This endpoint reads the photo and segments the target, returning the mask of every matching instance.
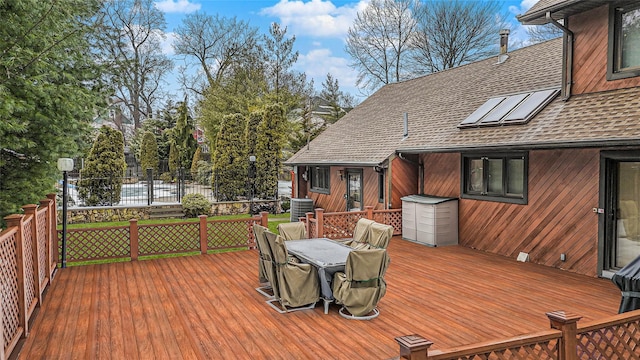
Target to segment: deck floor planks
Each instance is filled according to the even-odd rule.
[[[616,314],[619,303],[619,291],[610,281],[583,276],[460,247],[430,248],[396,238],[392,240],[389,251],[392,260],[386,278],[388,285],[387,293],[379,305],[381,316],[371,321],[349,321],[338,316],[339,305],[332,304],[328,315],[324,315],[321,302],[313,310],[279,314],[265,303],[265,298],[254,290],[257,285],[257,253],[249,251],[61,269],[49,291],[20,355],[24,359],[66,358],[76,349],[99,359],[116,358],[250,358],[283,359],[329,358],[336,359],[366,358],[386,359],[398,356],[398,346],[392,338],[417,332],[434,342],[432,349],[440,349],[549,329],[549,322],[544,312],[566,310],[584,316],[582,322]],[[82,345],[74,339],[85,339],[93,344]],[[104,323],[109,323],[109,334],[105,332]],[[95,312],[84,319],[88,309]],[[78,295],[93,292],[88,298]]]
[[[70,359],[74,351],[70,351],[73,347],[73,342],[78,329],[76,325],[80,321],[78,320],[80,305],[74,299],[82,300],[82,296],[85,286],[92,286],[85,283],[87,276],[87,269],[79,269],[75,275],[75,280],[74,285],[69,292],[61,295],[65,298],[66,303],[60,310],[67,316],[62,318],[57,322],[53,332],[51,342],[49,345],[55,347],[53,352],[55,355],[51,358],[60,359]]]
[[[181,263],[179,258],[170,258],[166,262],[168,272],[166,276],[173,276],[178,280],[171,288],[172,296],[175,300],[178,307],[182,309],[183,314],[186,318],[189,331],[204,354],[208,358],[214,358],[218,357],[223,358],[232,358],[233,355],[232,350],[226,343],[224,334],[218,326],[207,326],[204,324],[216,324],[215,319],[211,317],[211,314],[208,308],[200,303],[203,297],[207,296],[205,289],[200,283],[194,282],[195,277],[193,273],[194,269],[185,267],[185,263]],[[207,270],[195,268],[195,272]],[[203,293],[199,297],[198,293]],[[189,277],[185,276],[188,272]]]
[[[245,324],[239,331],[245,332],[247,337],[246,341],[253,342],[248,350],[254,357],[263,358],[273,358],[279,355],[279,350],[269,347],[263,347],[258,344],[273,342],[274,338],[273,329],[279,329],[278,322],[272,315],[277,312],[266,304],[267,299],[256,291],[254,286],[250,286],[256,283],[257,279],[257,272],[255,277],[246,272],[239,272],[236,278],[232,278],[221,276],[219,280],[223,288],[231,288],[234,284],[242,287],[241,293],[226,291],[220,293],[223,302],[238,308],[234,313],[243,318],[243,321],[236,322],[236,324]],[[247,257],[218,257],[212,255],[206,257],[206,262],[214,262],[219,265],[224,264],[223,268],[229,268],[240,267],[245,268],[250,265],[244,261]],[[300,352],[299,348],[289,350],[293,352]],[[250,326],[253,324],[260,324],[260,326]],[[224,274],[219,273],[213,273],[219,276]]]
[[[66,302],[54,302],[46,299],[51,298],[51,287],[43,299],[43,303],[38,314],[31,327],[31,331],[36,325],[43,333],[52,334],[55,330],[55,326],[61,321],[65,321],[66,312],[61,311]],[[48,349],[50,344],[50,339],[47,337],[40,337],[35,341],[25,343],[23,351],[29,352],[36,358],[42,358]],[[55,287],[59,289],[59,294],[68,294],[75,285],[68,275],[64,280],[60,281],[62,271],[59,271],[56,275],[54,283]],[[42,321],[42,312],[52,315],[47,318],[50,320],[41,325],[38,323]],[[74,272],[73,276],[79,276],[79,272]],[[52,348],[55,344],[51,344]]]

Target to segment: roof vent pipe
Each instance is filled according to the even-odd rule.
[[[499,31],[500,39],[500,51],[498,59],[498,64],[500,64],[504,62],[508,59],[508,43],[510,31],[509,29],[502,29]]]
[[[405,112],[403,115],[404,115],[404,127],[403,138],[404,138],[408,137],[408,113]]]

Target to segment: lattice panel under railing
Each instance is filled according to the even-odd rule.
[[[349,238],[353,237],[353,231],[358,220],[366,217],[366,212],[347,212],[345,213],[339,213],[333,214],[329,213],[325,213],[323,219],[323,233],[324,237],[334,239]]]
[[[450,357],[438,355],[434,357],[440,360],[555,360],[559,359],[558,350],[558,342],[556,339],[546,342],[541,342],[533,344],[529,344],[503,349],[463,356],[454,356]]]
[[[309,232],[308,232],[310,237],[315,237],[316,232],[317,228],[317,220],[315,219],[310,219],[309,222],[308,226],[309,228]]]
[[[177,253],[196,251],[200,250],[199,223],[178,223],[174,224],[140,225],[138,227],[139,255],[143,256],[147,255]]]
[[[45,208],[37,211],[38,247],[38,260],[39,270],[38,279],[40,284],[42,284],[47,276],[47,253],[49,241],[49,235],[47,223],[48,221],[47,214],[48,208]],[[40,290],[44,291],[44,287]]]
[[[5,230],[0,236],[0,289],[3,315],[2,319],[2,323],[4,334],[4,351],[6,352],[11,341],[21,335],[19,319],[19,299],[16,254],[16,238],[17,228]]]
[[[627,359],[640,359],[640,320],[636,320],[625,323],[606,327],[577,334],[577,341],[578,359],[586,360],[595,359],[620,360]]]
[[[374,211],[374,221],[385,224],[393,226],[394,230],[393,236],[402,234],[402,209],[395,209],[393,210],[384,210]]]
[[[130,249],[129,226],[119,226],[106,228],[67,230],[67,262],[71,262],[130,257]],[[59,257],[61,260],[62,251],[61,247],[62,231],[58,231],[59,245]]]
[[[254,219],[230,220],[208,221],[207,224],[207,229],[208,249],[219,249],[245,247],[250,246],[253,242],[253,234],[252,227],[255,221]]]
[[[28,307],[36,296],[34,269],[33,255],[34,253],[33,242],[32,221],[35,220],[33,216],[29,216],[23,223],[23,241],[24,259],[23,257],[25,280],[24,278],[25,288],[25,294],[27,301],[27,305]]]

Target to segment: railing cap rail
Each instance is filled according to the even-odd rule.
[[[434,350],[429,352],[429,360],[440,360],[470,356],[477,354],[482,354],[516,347],[532,345],[562,338],[562,332],[558,330],[546,330],[495,341],[488,341],[441,350]]]

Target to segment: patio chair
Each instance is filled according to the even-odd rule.
[[[257,247],[259,252],[258,267],[258,278],[261,286],[256,288],[259,293],[269,298],[273,297],[272,291],[273,290],[267,275],[267,269],[271,264],[272,255],[264,233],[269,229],[258,224],[253,224],[253,230]]]
[[[274,292],[275,298],[267,301],[268,304],[280,313],[285,313],[300,310],[313,309],[319,299],[319,283],[317,269],[310,264],[292,263],[288,261],[289,256],[286,247],[284,239],[280,236],[267,231],[265,234],[273,255],[273,260],[271,268],[273,280],[270,279]]]
[[[370,235],[370,227],[375,221],[364,218],[360,218],[357,222],[353,232],[353,238],[344,241],[345,244],[357,250],[365,249],[369,248],[368,244]]]
[[[339,311],[340,315],[348,319],[367,320],[375,318],[379,315],[379,311],[376,307],[381,298],[386,294],[386,284],[384,278],[385,273],[390,261],[386,249],[371,249],[369,250],[355,250],[350,253],[347,259],[344,273],[340,272],[335,273],[332,286],[333,294],[337,304],[343,305]]]
[[[369,247],[372,248],[386,249],[387,248],[394,231],[393,226],[388,225],[375,222],[370,225]]]
[[[305,224],[302,222],[292,222],[290,223],[284,223],[278,224],[277,228],[280,234],[284,240],[293,240],[308,239],[306,232]]]

